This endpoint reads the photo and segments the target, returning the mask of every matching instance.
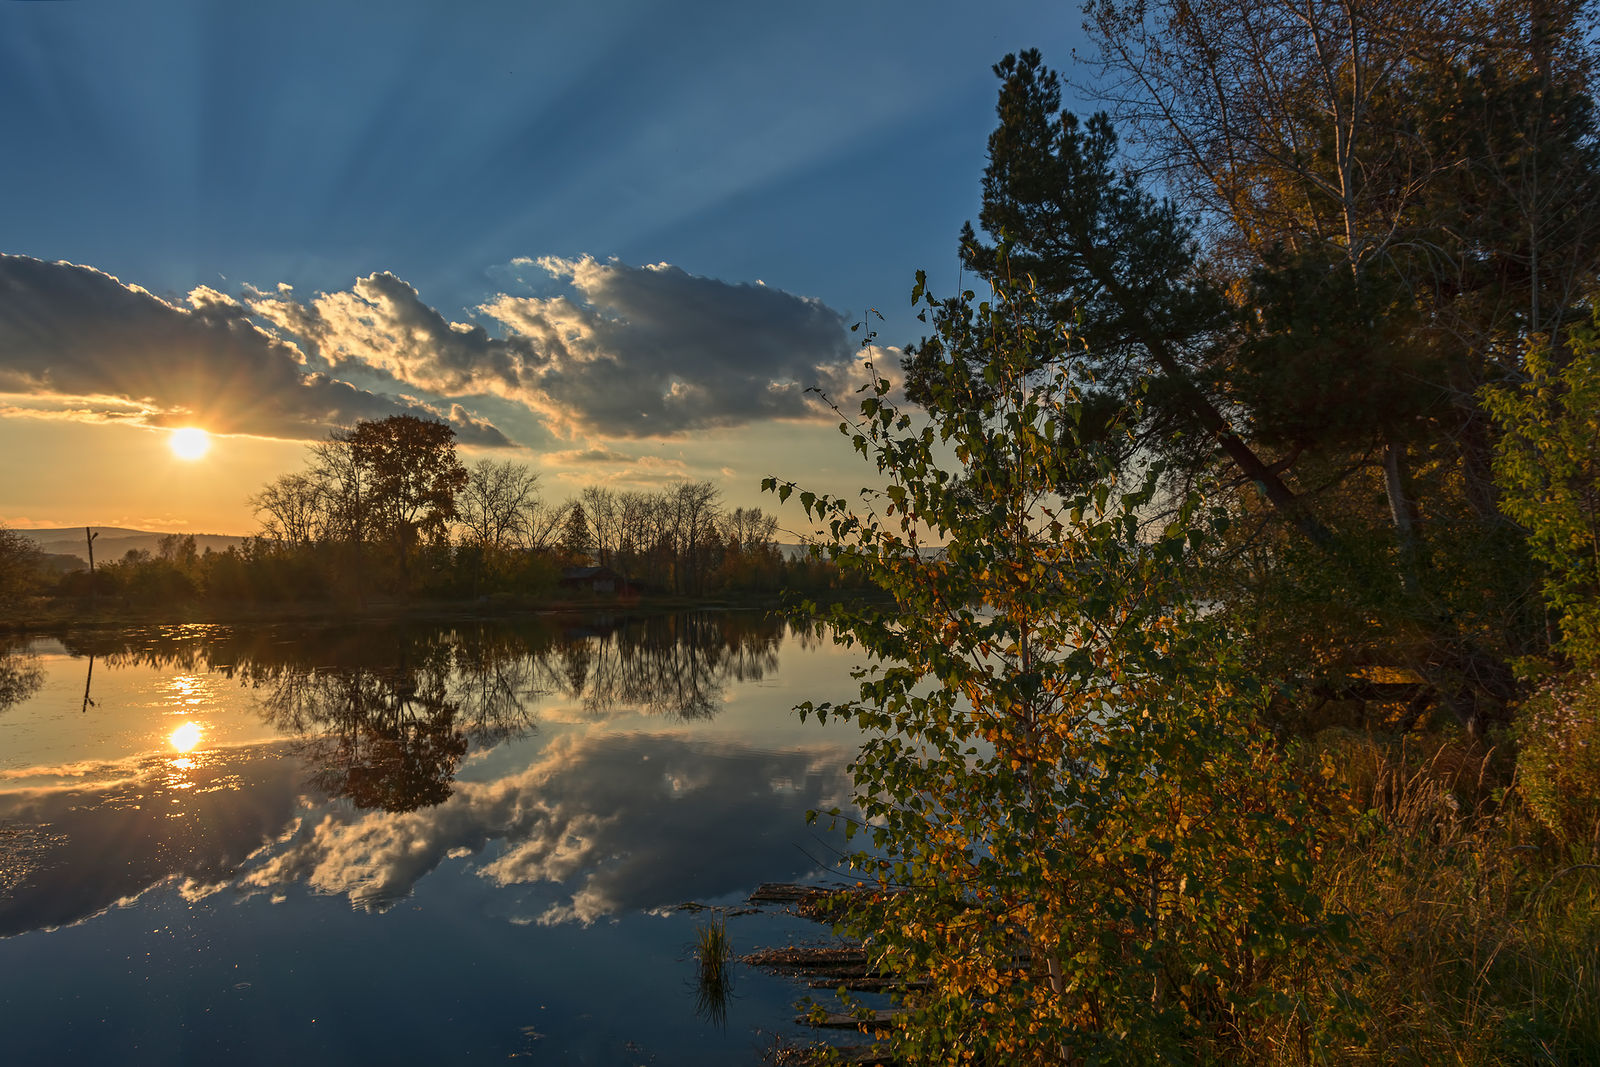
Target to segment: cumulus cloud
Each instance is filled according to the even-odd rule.
[[[205,286],[192,291],[184,304],[173,303],[91,267],[4,254],[0,259],[0,392],[12,395],[9,410],[106,421],[123,420],[156,427],[200,422],[211,430],[299,440],[322,438],[332,428],[397,414],[449,418],[463,442],[501,447],[510,443],[500,430],[459,408],[401,401],[356,387],[309,366],[302,350],[288,339],[253,321],[250,307]]]
[[[91,267],[7,255],[0,258],[0,392],[11,412],[160,426],[197,422],[214,430],[295,439],[319,439],[332,427],[403,413],[449,420],[463,443],[490,447],[510,444],[503,432],[459,402],[488,396],[521,407],[559,437],[584,440],[670,438],[693,431],[762,421],[832,418],[814,388],[841,399],[866,379],[865,360],[894,377],[894,351],[857,349],[841,315],[820,302],[758,283],[733,283],[694,275],[665,263],[636,267],[613,260],[544,258],[515,264],[542,272],[553,296],[495,295],[477,307],[475,322],[455,321],[427,303],[412,285],[386,271],[360,278],[348,289],[299,298],[288,285],[243,288],[238,298],[203,286],[174,303]],[[399,395],[385,395],[351,384],[387,378]],[[598,462],[616,462],[622,453],[601,451]]]
[[[841,397],[865,379],[843,316],[817,301],[758,284],[739,284],[693,275],[666,263],[637,267],[614,261],[547,257],[520,265],[536,265],[569,293],[551,297],[496,295],[477,309],[498,328],[452,321],[425,303],[415,289],[390,273],[362,277],[350,291],[322,294],[303,304],[285,296],[263,294],[250,301],[251,309],[335,366],[356,365],[379,370],[406,384],[440,395],[494,395],[534,411],[556,434],[628,438],[657,437],[766,419],[813,419],[827,412],[810,387]]]

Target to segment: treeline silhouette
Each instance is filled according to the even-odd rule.
[[[596,486],[558,503],[539,495],[539,477],[522,463],[484,459],[464,467],[455,456],[453,431],[444,423],[398,416],[337,431],[309,449],[305,469],[278,477],[248,499],[261,524],[259,533],[229,550],[199,552],[192,536],[170,534],[153,553],[138,550],[88,569],[50,575],[40,555],[21,549],[0,559],[0,587],[15,599],[42,594],[148,607],[201,601],[220,603],[322,602],[357,605],[378,599],[548,599],[555,596],[770,596],[782,590],[824,594],[843,587],[836,567],[820,559],[786,557],[776,543],[777,520],[759,508],[727,508],[709,481],[680,481],[653,491],[619,491]]]

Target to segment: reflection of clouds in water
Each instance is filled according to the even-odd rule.
[[[165,758],[77,768],[87,780],[44,788],[34,787],[0,791],[0,872],[10,872],[0,878],[0,936],[73,923],[138,897],[151,887],[179,877],[193,894],[201,886],[225,882],[250,854],[294,817],[296,765],[272,746],[214,750],[176,776]],[[33,768],[26,775],[37,779],[42,768]]]
[[[462,783],[452,798],[429,810],[404,813],[329,812],[242,878],[243,885],[263,889],[303,880],[321,892],[345,895],[362,906],[380,907],[408,893],[420,878],[449,856],[461,857],[502,838],[507,846],[477,872],[498,886],[558,884],[557,896],[537,917],[540,922],[592,921],[606,915],[734,892],[762,881],[798,876],[816,866],[800,848],[811,838],[802,813],[848,803],[847,750],[828,746],[773,752],[733,743],[639,734],[559,737],[527,770],[492,783]]]

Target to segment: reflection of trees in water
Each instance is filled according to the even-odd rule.
[[[309,736],[301,750],[316,769],[312,780],[330,795],[348,797],[360,807],[405,812],[440,803],[450,795],[455,774],[469,746],[468,736],[457,725],[457,707],[434,688],[418,688],[414,677],[401,670],[380,673],[359,669],[352,672],[315,671],[310,687],[294,687],[295,717],[313,714],[322,730]],[[266,699],[263,705],[269,717],[276,718],[275,700],[285,691],[277,688]]]
[[[244,679],[259,690],[263,715],[277,728],[306,738],[302,751],[315,768],[314,781],[333,796],[347,796],[360,807],[402,812],[440,803],[450,795],[455,774],[470,747],[490,747],[533,728],[534,716],[525,701],[534,694],[530,672],[511,646],[490,634],[439,630],[423,633],[395,633],[381,643],[365,640],[333,652],[331,665],[252,662],[238,666]]]
[[[609,620],[576,625],[548,619],[509,625],[359,625],[289,632],[276,628],[184,627],[69,638],[69,651],[103,657],[109,665],[218,672],[256,691],[263,716],[278,729],[301,738],[317,784],[362,806],[408,811],[444,801],[466,752],[495,745],[532,729],[536,718],[529,702],[550,691],[581,702],[587,713],[597,718],[630,708],[686,720],[710,718],[719,711],[728,682],[759,680],[776,668],[786,626],[778,620],[748,614],[703,612]]]
[[[587,714],[598,719],[626,706],[686,720],[710,718],[717,713],[728,681],[758,681],[778,666],[777,650],[785,632],[782,623],[758,617],[718,613],[690,613],[641,619],[595,633],[575,634],[546,674],[553,687],[582,702]]]
[[[0,713],[33,695],[43,685],[44,673],[37,658],[20,643],[0,643]]]

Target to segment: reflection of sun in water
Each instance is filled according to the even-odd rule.
[[[202,696],[202,684],[200,678],[190,675],[176,675],[168,683],[167,688],[171,703],[181,705],[195,705],[201,702]]]
[[[207,454],[211,446],[210,435],[203,429],[192,427],[175,429],[169,436],[168,444],[174,455],[180,459],[188,461],[198,460]]]
[[[169,736],[169,741],[175,750],[182,752],[188,752],[194,749],[200,740],[202,731],[200,724],[189,721],[175,728]]]

